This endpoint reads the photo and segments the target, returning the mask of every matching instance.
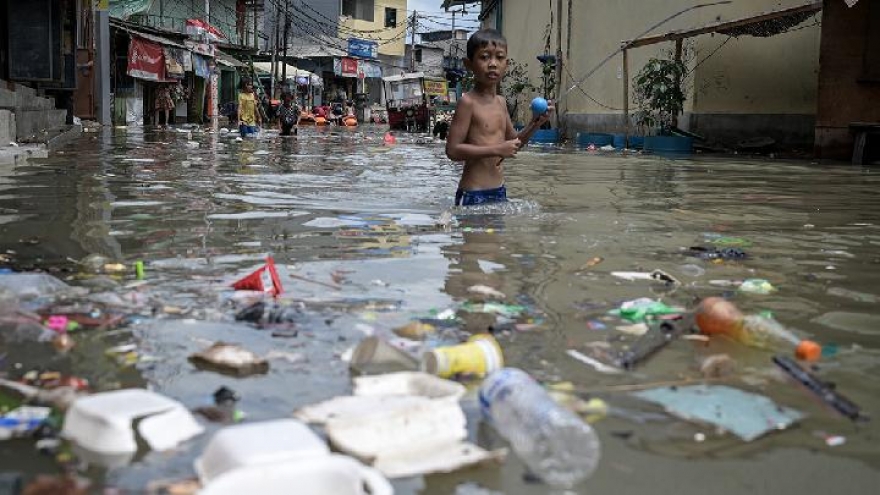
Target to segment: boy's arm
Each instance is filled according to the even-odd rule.
[[[496,145],[476,145],[465,142],[473,115],[474,107],[468,96],[464,95],[458,103],[448,132],[446,147],[446,153],[448,158],[454,161],[464,161],[492,157],[510,157],[514,156],[519,146],[519,142],[514,139],[503,142]]]

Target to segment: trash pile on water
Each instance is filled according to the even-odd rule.
[[[597,373],[637,382],[590,389],[570,382],[542,382],[506,359],[505,345],[515,335],[541,331],[545,315],[525,298],[512,298],[488,284],[467,287],[468,301],[415,317],[403,325],[375,329],[339,356],[351,373],[352,392],[297,408],[290,418],[251,422],[239,408],[240,394],[225,386],[215,391],[212,404],[189,408],[179,400],[145,389],[95,390],[86,379],[26,363],[0,378],[0,439],[33,438],[38,448],[70,467],[76,462],[111,467],[129,464],[144,450],[173,451],[190,444],[209,429],[213,432],[192,466],[192,477],[173,482],[174,493],[228,494],[297,492],[307,494],[393,494],[393,480],[503,463],[513,454],[523,462],[531,478],[562,488],[576,486],[602,467],[602,419],[610,415],[637,422],[682,420],[748,442],[783,431],[803,420],[807,414],[760,393],[735,379],[742,371],[728,354],[701,356],[696,374],[668,382],[647,382],[642,371],[656,355],[723,339],[767,355],[766,363],[846,420],[865,421],[867,414],[810,367],[823,359],[823,346],[789,329],[768,313],[744,313],[731,299],[758,297],[780,290],[766,279],[712,280],[698,290],[724,292],[728,297],[674,298],[692,284],[681,280],[702,276],[706,270],[690,263],[679,270],[613,271],[607,275],[622,284],[645,284],[654,294],[592,311],[587,326],[591,334],[609,334],[608,338],[571,346],[566,354]],[[0,273],[0,339],[7,351],[1,357],[5,369],[20,346],[44,346],[64,355],[95,333],[112,334],[143,320],[192,316],[186,308],[155,304],[148,289],[149,265],[91,257],[79,263],[91,276],[72,286],[46,273]],[[268,332],[273,339],[297,339],[306,328],[303,305],[316,302],[287,300],[283,279],[271,257],[244,275],[227,283],[234,290],[219,313],[242,330]],[[195,343],[188,360],[193,369],[237,379],[259,380],[279,360],[294,364],[308,358],[275,350],[260,353],[220,339]],[[749,258],[745,239],[719,237],[708,247],[689,247],[681,253],[702,263],[740,263]],[[120,366],[144,365],[158,358],[134,342],[107,345],[104,356]],[[475,423],[488,424],[510,449],[479,446],[471,432]],[[463,316],[477,314],[493,321],[485,333],[463,334],[458,323]],[[311,280],[303,276],[285,278],[335,291],[346,275],[335,272],[332,281]],[[396,219],[417,227],[449,228],[450,222],[411,216]],[[45,486],[82,483],[73,473],[57,479],[36,479]],[[594,256],[578,271],[597,271],[604,258]],[[322,221],[320,227],[352,227],[339,219]],[[365,301],[371,308],[400,305],[397,301]],[[830,435],[829,446],[844,443],[845,437]],[[693,437],[704,442],[704,432]]]

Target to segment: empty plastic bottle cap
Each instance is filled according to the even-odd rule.
[[[808,340],[803,340],[796,346],[795,356],[799,359],[807,361],[818,361],[822,353],[822,348],[818,343]]]

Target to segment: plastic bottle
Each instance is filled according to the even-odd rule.
[[[796,358],[809,361],[814,361],[820,358],[822,350],[820,345],[813,341],[800,339],[774,319],[760,315],[745,315],[732,303],[722,298],[716,297],[709,297],[700,302],[696,315],[696,323],[701,332],[708,335],[723,334],[747,345],[769,349],[785,347],[794,347]]]
[[[561,487],[569,487],[590,476],[597,467],[600,457],[600,442],[593,429],[572,412],[557,404],[543,388],[525,372],[512,368],[502,368],[488,376],[480,388],[479,399],[482,413],[500,434],[508,440],[516,453],[536,475],[549,484]]]

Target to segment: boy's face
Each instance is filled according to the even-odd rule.
[[[475,79],[482,84],[499,84],[506,71],[508,65],[507,50],[507,46],[492,42],[477,49],[472,59],[466,59],[465,64],[474,74]]]

